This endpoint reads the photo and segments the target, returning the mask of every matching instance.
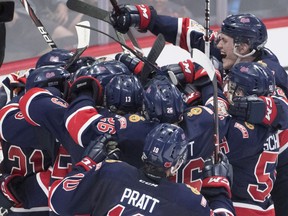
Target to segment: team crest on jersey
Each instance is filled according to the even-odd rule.
[[[198,108],[192,108],[187,114],[188,117],[192,117],[194,115],[200,115],[202,112],[202,108],[196,107]]]
[[[51,102],[52,102],[60,106],[67,108],[68,107],[68,103],[66,103],[66,102],[61,100],[58,98],[53,97],[52,99],[51,97]]]
[[[242,134],[242,136],[245,140],[245,138],[249,138],[249,134],[247,130],[244,126],[239,123],[236,122],[234,126],[235,128],[239,129]]]
[[[129,119],[130,122],[139,122],[140,120],[144,121],[145,119],[141,116],[134,114],[130,116]]]
[[[253,124],[246,122],[245,123],[246,127],[251,130],[254,130],[255,126]]]

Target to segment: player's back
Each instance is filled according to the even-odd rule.
[[[244,203],[251,207],[256,205],[266,210],[271,204],[270,194],[275,180],[275,171],[279,148],[279,144],[276,136],[276,132],[274,129],[264,126],[251,124],[243,121],[238,121],[232,118],[227,129],[226,141],[221,143],[220,147],[226,154],[233,167],[233,176],[232,199],[233,203],[236,207]]]
[[[11,209],[16,211],[20,214],[24,213],[24,212],[28,214],[33,212],[33,215],[48,215],[49,211],[47,201],[47,196],[48,184],[50,180],[51,170],[59,149],[59,144],[49,132],[37,127],[35,127],[26,122],[19,108],[18,103],[12,103],[7,105],[0,110],[0,118],[1,124],[0,128],[1,132],[1,142],[3,154],[3,160],[1,163],[1,172],[21,179],[19,184],[15,183],[16,191],[17,195],[21,197],[21,208]],[[29,194],[27,191],[29,187]]]
[[[2,164],[2,168],[5,173],[14,174],[28,175],[32,173],[36,173],[42,171],[47,170],[54,160],[55,160],[59,145],[55,140],[55,138],[48,132],[38,127],[35,127],[26,122],[16,103],[5,106],[0,112],[1,126],[1,141],[4,160]]]
[[[140,170],[124,162],[109,160],[103,163],[97,164],[96,169],[91,169],[82,176],[80,172],[65,179],[57,188],[56,193],[51,195],[52,207],[59,214],[90,214],[99,216],[104,215],[112,215],[121,213],[121,215],[176,215],[186,216],[201,215],[210,215],[210,209],[205,198],[196,190],[186,186],[187,185],[173,183],[166,179],[163,179],[158,182],[150,179]],[[62,193],[65,193],[65,199],[60,201],[56,197],[60,198]],[[77,182],[77,187],[71,186],[70,188],[69,182]]]

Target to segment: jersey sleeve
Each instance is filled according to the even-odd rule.
[[[75,99],[69,106],[65,114],[65,126],[73,139],[76,143],[83,147],[88,145],[90,141],[95,139],[98,136],[105,133],[115,134],[115,119],[112,117],[106,117],[99,114],[97,110],[94,106],[94,103],[92,97],[82,95]]]
[[[169,42],[184,49],[190,53],[193,48],[199,49],[204,52],[204,44],[205,46],[204,35],[205,31],[204,27],[195,21],[189,18],[178,18],[169,16],[161,15],[157,15],[154,26],[150,31],[157,36],[160,32],[163,34],[167,42]],[[221,56],[219,51],[214,44],[214,41],[216,36],[216,32],[211,31],[210,34],[211,45],[210,47],[211,55],[215,56],[219,60],[221,60]]]

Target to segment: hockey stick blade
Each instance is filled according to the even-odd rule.
[[[77,26],[75,26],[78,38],[78,43],[77,47],[78,49],[81,48],[88,46],[89,46],[90,40],[90,29],[86,28],[82,28],[76,25]],[[90,27],[90,22],[88,21],[84,21],[77,23],[80,25],[82,25]]]
[[[82,1],[76,0],[68,0],[66,4],[68,8],[72,10],[89,16],[94,18],[99,19],[112,25],[109,18],[109,12],[108,12],[105,10],[98,8],[97,7],[97,11],[93,10],[95,9],[95,7],[89,4]]]
[[[156,61],[160,55],[163,50],[165,46],[165,39],[163,35],[159,33],[147,57],[147,61],[153,63],[154,65]],[[142,82],[146,82],[148,77],[151,72],[151,69],[150,64],[144,64],[144,66],[141,73],[141,78]]]
[[[194,62],[200,65],[206,70],[211,81],[213,81],[215,74],[215,69],[211,61],[203,52],[198,49],[193,48],[191,54],[192,52],[192,58],[193,62]]]
[[[92,27],[89,27],[81,25],[76,25],[83,28],[89,28],[91,30],[102,34],[105,35],[121,45],[121,46],[126,48],[128,50],[134,55],[138,58],[145,63],[150,65],[154,70],[158,71],[160,69],[152,63],[147,60],[147,59],[140,55],[135,51],[133,49],[122,43],[118,40],[110,35],[104,32],[99,30]]]
[[[86,15],[103,21],[111,25],[110,18],[109,19],[110,14],[109,12],[100,8],[94,7],[94,6],[84,2],[77,0],[68,0],[66,4],[68,8],[72,10]],[[117,38],[120,40],[122,44],[126,44],[126,42],[124,36],[124,35],[119,32],[115,31]],[[125,48],[123,47],[122,48],[125,52]]]
[[[208,56],[206,55],[201,51],[197,49],[193,48],[191,53],[193,62],[194,62],[202,66],[207,72],[209,77],[212,82],[213,86],[213,100],[214,110],[215,132],[214,136],[215,142],[215,152],[214,159],[215,157],[215,162],[218,162],[219,158],[218,155],[220,146],[219,145],[219,127],[218,108],[218,93],[217,80],[214,66]]]
[[[27,13],[30,17],[36,26],[47,44],[53,49],[57,48],[56,44],[55,43],[52,39],[48,32],[45,28],[41,21],[39,19],[36,15],[34,11],[30,5],[27,0],[20,0],[21,3],[25,9]]]

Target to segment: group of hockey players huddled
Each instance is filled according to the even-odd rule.
[[[210,50],[215,70],[217,93],[206,68],[190,59],[184,60],[176,64],[156,65],[156,69],[152,67],[147,79],[141,76],[143,65],[148,64],[135,56],[124,52],[116,55],[115,59],[81,56],[68,66],[75,53],[64,49],[54,49],[39,58],[34,68],[23,75],[12,73],[2,81],[0,97],[0,133],[2,149],[0,203],[1,215],[166,215],[190,216],[194,215],[281,216],[287,215],[288,167],[288,154],[286,149],[288,121],[288,106],[286,98],[288,94],[288,76],[273,53],[265,47],[267,31],[263,21],[251,14],[229,15],[223,22],[219,33],[210,31]],[[149,31],[156,35],[163,34],[166,41],[181,47],[189,52],[194,48],[204,51],[204,27],[190,19],[159,15],[151,5],[120,5],[120,12],[112,11],[110,19],[117,31],[126,34],[131,25],[141,32]],[[218,102],[215,107],[215,95]],[[216,125],[219,130],[215,133]]]

